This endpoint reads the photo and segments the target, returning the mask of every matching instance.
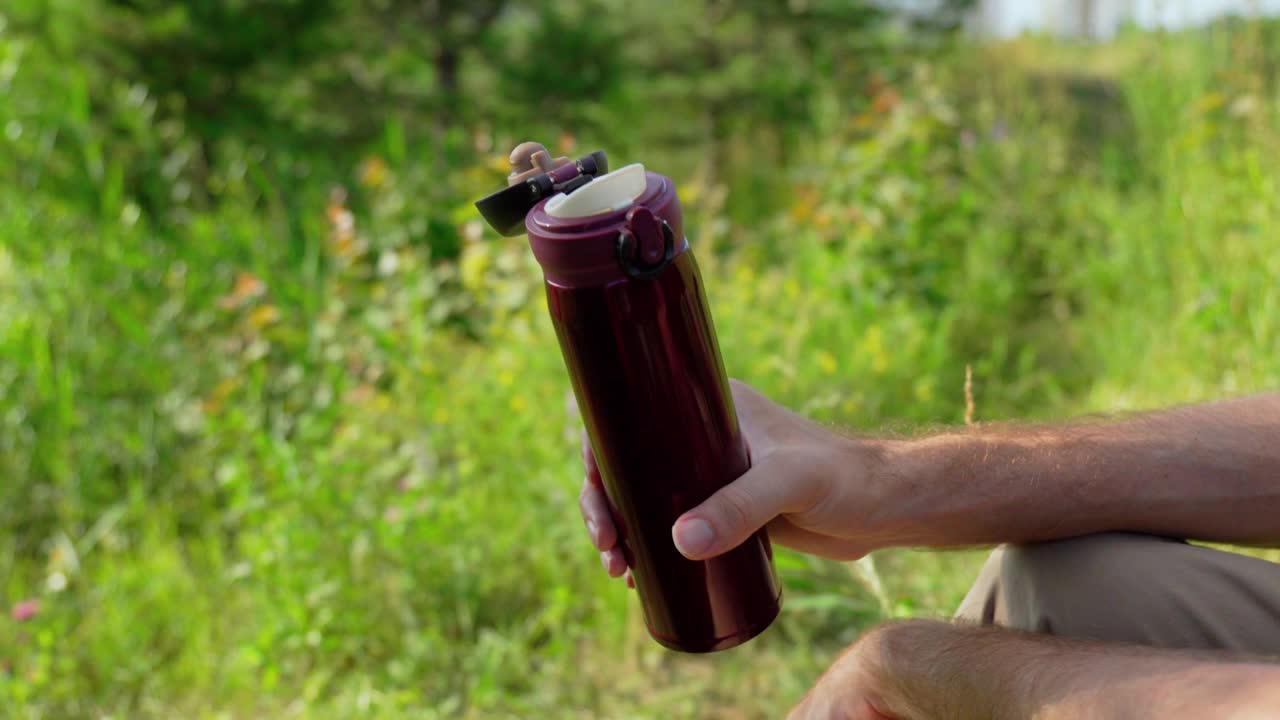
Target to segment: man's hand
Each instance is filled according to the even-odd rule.
[[[767,525],[771,541],[797,550],[831,558],[852,560],[886,543],[887,537],[877,537],[877,511],[890,505],[889,489],[880,472],[881,453],[878,443],[840,436],[774,403],[741,382],[730,381],[738,417],[752,460],[752,469],[700,505],[682,515],[673,526],[673,542],[690,559],[708,559],[736,547],[759,528]],[[579,504],[592,541],[602,554],[602,562],[612,577],[622,575],[626,569],[596,465],[584,432],[582,448],[586,473]]]
[[[764,525],[775,543],[829,558],[854,559],[874,549],[891,546],[948,547],[1043,541],[1111,530],[1247,544],[1280,544],[1280,395],[1264,395],[1152,413],[1118,420],[1029,427],[1010,425],[970,428],[911,439],[845,437],[811,422],[774,403],[740,382],[731,382],[738,417],[753,461],[751,470],[675,521],[672,538],[684,556],[700,560],[728,551]],[[585,479],[580,504],[590,535],[609,573],[618,577],[626,569],[595,464],[584,436]]]
[[[878,626],[857,642],[828,671],[789,716],[789,720],[912,720],[928,718],[1098,718],[1259,718],[1280,717],[1280,666],[1257,659],[1067,640],[988,627],[970,627],[930,621],[907,621]]]
[[[872,637],[865,637],[852,646],[835,662],[802,700],[788,715],[788,720],[898,720],[901,716],[891,714],[886,695],[891,685],[884,675],[877,657],[878,641]]]

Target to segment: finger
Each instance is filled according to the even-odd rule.
[[[633,575],[631,570],[627,569],[624,576],[625,578],[625,582],[628,588],[633,589],[636,587]]]
[[[604,551],[613,548],[617,543],[617,532],[608,507],[607,500],[602,488],[598,483],[593,483],[588,476],[584,480],[579,499],[579,507],[592,544],[599,550]]]
[[[601,486],[601,478],[587,432],[584,427],[581,433],[581,449],[586,477],[590,482],[594,483],[597,487]]]
[[[800,513],[811,509],[816,495],[805,481],[790,482],[783,480],[769,464],[765,463],[752,469],[728,485],[722,488],[701,504],[680,516],[672,527],[673,540],[678,550],[689,559],[699,560],[717,556],[741,544],[753,533],[782,513]]]
[[[871,550],[865,543],[855,540],[830,536],[799,527],[785,517],[777,517],[767,525],[769,539],[772,543],[804,553],[846,562],[857,560]]]
[[[772,450],[772,444],[769,440],[767,429],[767,418],[779,407],[747,384],[735,379],[730,379],[730,386],[741,432],[754,457],[762,457]]]
[[[610,577],[620,577],[628,570],[626,561],[620,549],[615,548],[600,552],[601,561],[604,568]]]

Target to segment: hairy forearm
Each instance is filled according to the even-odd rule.
[[[890,510],[910,520],[902,543],[939,546],[1046,540],[1104,531],[1123,530],[1225,542],[1268,544],[1280,543],[1280,395],[1264,395],[1118,419],[1039,427],[993,426],[916,439],[881,441],[884,481],[910,486],[901,496],[912,498]]]
[[[1280,712],[1280,667],[1260,661],[1129,646],[1099,644],[1024,634],[998,628],[960,626],[928,621],[911,621],[882,626],[861,642],[873,645],[865,651],[878,688],[879,708],[900,717],[1011,718],[1131,718],[1273,717]]]

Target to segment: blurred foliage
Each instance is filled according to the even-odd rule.
[[[890,551],[854,568],[779,551],[789,604],[777,626],[750,646],[711,657],[678,657],[646,639],[633,598],[604,578],[577,521],[577,418],[542,298],[539,272],[521,239],[497,239],[478,222],[470,201],[502,184],[505,151],[517,140],[538,136],[565,154],[605,147],[617,163],[639,160],[674,177],[681,191],[730,373],[819,420],[865,430],[960,422],[965,365],[973,366],[979,420],[1149,406],[1276,386],[1280,315],[1276,297],[1280,131],[1273,24],[1227,24],[1187,35],[1128,35],[1103,48],[1030,40],[978,48],[951,36],[944,21],[908,23],[859,2],[532,2],[12,0],[0,11],[0,528],[0,704],[14,717],[776,717],[861,628],[886,615],[949,613],[980,558]]]

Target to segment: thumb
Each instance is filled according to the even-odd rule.
[[[720,489],[704,502],[680,516],[673,525],[672,536],[676,548],[689,559],[700,560],[717,556],[738,546],[780,514],[802,512],[809,509],[813,503],[807,496],[803,483],[783,481],[766,463],[753,468],[733,482]]]

